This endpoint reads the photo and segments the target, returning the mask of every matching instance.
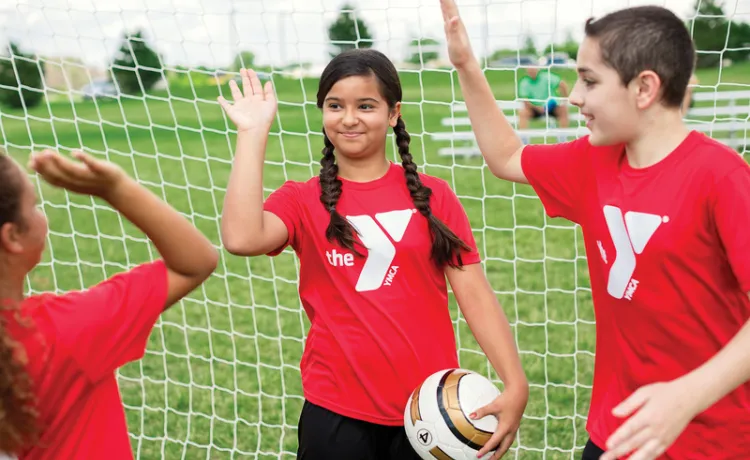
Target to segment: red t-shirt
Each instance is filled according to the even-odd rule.
[[[360,183],[344,180],[337,210],[361,232],[363,238],[355,237],[371,249],[355,246],[365,257],[359,257],[324,237],[331,216],[319,201],[320,189],[318,176],[304,183],[288,181],[265,201],[265,209],[277,215],[286,225],[289,235],[287,243],[270,254],[275,255],[290,244],[300,259],[299,290],[300,298],[311,324],[300,366],[305,399],[341,415],[384,425],[402,425],[405,405],[413,389],[435,371],[458,366],[454,329],[449,313],[445,272],[430,260],[431,240],[427,220],[416,211],[408,191],[402,167],[392,164],[386,175],[372,182]],[[473,249],[462,256],[464,265],[478,263],[480,259],[467,217],[458,199],[444,180],[420,174],[423,183],[432,189],[431,211]]]
[[[114,371],[125,364],[141,358],[153,326],[164,308],[167,292],[167,271],[161,260],[141,265],[104,281],[88,290],[71,292],[61,295],[44,294],[26,299],[21,306],[21,317],[31,320],[31,327],[21,325],[6,311],[10,333],[25,346],[29,363],[27,367],[35,389],[42,435],[37,446],[21,455],[20,459],[133,459],[124,412]]]
[[[694,130],[674,152],[653,166],[637,170],[629,166],[622,147],[593,147],[586,137],[567,143],[545,146],[526,146],[521,157],[524,173],[540,197],[548,216],[565,218],[582,225],[597,323],[596,353],[592,399],[587,427],[593,442],[602,447],[623,420],[611,415],[611,410],[640,387],[652,383],[672,380],[692,371],[715,355],[750,319],[750,235],[750,168],[736,152]],[[669,459],[731,459],[747,457],[750,447],[750,384],[745,383],[695,418],[662,458]]]

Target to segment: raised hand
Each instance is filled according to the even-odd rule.
[[[29,168],[41,175],[43,179],[52,185],[77,193],[97,196],[107,201],[128,176],[120,167],[110,162],[98,160],[80,151],[76,151],[71,154],[78,162],[69,159],[52,150],[43,150],[45,151],[32,153],[28,163]]]
[[[257,131],[267,133],[273,123],[277,108],[277,102],[270,81],[266,82],[265,87],[263,87],[256,73],[249,69],[240,69],[243,87],[241,92],[235,80],[230,80],[229,85],[235,103],[231,104],[222,96],[218,96],[217,100],[239,131]]]
[[[454,0],[440,0],[441,8],[444,21],[444,26],[448,50],[449,59],[454,66],[459,69],[475,59],[471,46],[467,31],[459,15],[458,9]]]

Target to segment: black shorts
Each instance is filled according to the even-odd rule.
[[[388,426],[375,424],[343,416],[311,403],[305,401],[301,413],[298,429],[298,445],[297,460],[334,460],[338,459],[355,460],[421,460],[413,450],[408,440],[403,426]]]
[[[557,118],[557,108],[559,107],[558,102],[554,99],[550,98],[541,106],[532,105],[531,107],[532,119],[536,119],[548,115],[552,117]]]
[[[586,445],[582,454],[581,460],[599,460],[600,456],[604,454],[604,450],[603,450],[596,445],[589,439]]]

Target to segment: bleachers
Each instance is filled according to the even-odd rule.
[[[693,93],[695,106],[689,110],[685,118],[688,128],[704,132],[708,135],[732,147],[741,147],[750,144],[748,133],[750,126],[750,91],[704,91]],[[443,119],[440,124],[451,129],[447,131],[434,133],[430,136],[433,141],[450,142],[450,146],[439,148],[438,155],[472,156],[480,154],[470,124],[465,105],[462,101],[451,105],[452,115]],[[548,116],[543,118],[546,127],[515,131],[524,139],[537,140],[541,138],[547,142],[555,142],[562,138],[572,139],[590,133],[584,125],[583,116],[578,112],[576,107],[569,106],[570,128],[557,128],[554,117]],[[510,123],[517,128],[518,124],[518,111],[523,104],[519,99],[515,101],[498,101],[498,106],[502,109]]]

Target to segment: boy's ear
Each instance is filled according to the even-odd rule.
[[[636,104],[639,109],[645,109],[658,102],[661,92],[662,83],[660,77],[654,71],[646,70],[638,74],[631,83],[631,86],[635,94]]]

